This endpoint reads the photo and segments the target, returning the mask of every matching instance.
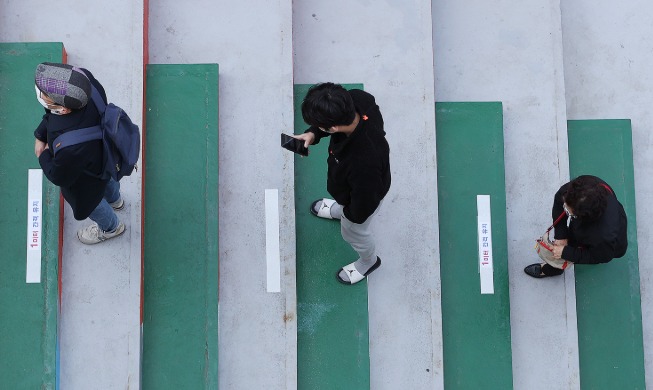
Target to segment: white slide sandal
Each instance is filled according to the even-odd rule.
[[[381,260],[377,255],[377,259],[375,263],[365,274],[361,274],[355,267],[354,263],[351,263],[343,267],[336,273],[336,277],[339,282],[343,284],[350,285],[356,284],[372,273],[374,271],[381,266]],[[348,281],[343,280],[340,276],[340,272],[344,270],[346,272],[350,280]]]
[[[312,214],[318,217],[329,219],[335,219],[331,215],[331,207],[336,203],[334,199],[322,198],[324,199],[319,199],[315,201],[311,204],[310,210]],[[321,203],[320,209],[316,213],[315,208],[320,201]]]

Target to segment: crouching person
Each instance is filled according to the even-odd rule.
[[[581,176],[562,186],[555,195],[552,213],[555,231],[554,240],[551,247],[552,260],[527,266],[524,270],[528,275],[537,278],[561,275],[568,263],[579,264],[593,264],[606,263],[615,258],[623,257],[627,249],[627,219],[624,208],[609,185],[598,177],[585,175]],[[569,218],[569,225],[565,222]]]

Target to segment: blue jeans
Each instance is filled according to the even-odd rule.
[[[120,199],[120,184],[112,179],[111,179],[106,187],[104,197],[98,205],[89,216],[90,219],[98,224],[99,228],[104,231],[112,231],[117,228],[119,221],[115,212],[109,203],[112,203]]]

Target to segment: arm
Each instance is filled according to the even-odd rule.
[[[561,257],[566,260],[581,264],[590,264],[605,263],[610,261],[616,257],[621,257],[624,253],[627,242],[627,222],[625,213],[616,198],[612,198],[601,220],[595,222],[584,226],[584,239],[579,246],[567,246],[562,250]]]
[[[611,242],[604,241],[598,245],[590,248],[586,248],[567,246],[563,247],[561,258],[577,264],[589,264],[606,263],[613,259],[616,255],[616,241],[609,241]]]
[[[39,162],[45,176],[54,184],[58,186],[68,186],[73,184],[84,170],[79,164],[80,159],[70,154],[66,151],[58,153],[56,159],[52,154],[50,150],[47,147],[39,156]]]
[[[331,134],[326,133],[322,131],[318,128],[314,126],[312,126],[305,130],[304,134],[312,134],[314,138],[312,144],[315,145],[319,144],[320,140],[325,137],[327,137]],[[308,144],[304,146],[308,147]]]
[[[43,115],[43,116],[41,121],[35,130],[34,133],[35,138],[43,142],[47,142],[47,114]]]
[[[567,183],[560,188],[554,197],[554,201],[552,209],[552,220],[555,221],[562,212],[564,212],[563,204],[564,202],[563,197],[567,190],[569,183]],[[562,241],[567,239],[569,235],[568,228],[565,218],[555,226],[554,231],[554,237],[556,241]]]
[[[40,156],[44,151],[44,150],[49,149],[47,143],[42,141],[37,138],[36,140],[35,138],[35,154],[37,158],[37,160]]]
[[[304,147],[308,148],[308,147],[314,143],[315,139],[315,135],[311,132],[305,132],[305,133],[298,135],[292,135],[293,138],[298,139],[304,141]]]
[[[45,114],[42,119],[40,123],[37,127],[34,132],[35,140],[35,147],[34,149],[37,159],[47,147],[47,128],[46,124],[47,120],[47,114]]]

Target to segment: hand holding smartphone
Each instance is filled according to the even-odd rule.
[[[281,133],[281,146],[286,149],[303,156],[308,156],[308,149],[304,145],[304,141],[294,138],[286,134]]]

